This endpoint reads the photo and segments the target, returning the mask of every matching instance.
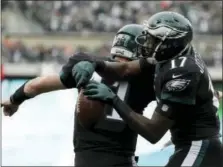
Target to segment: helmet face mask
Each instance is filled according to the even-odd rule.
[[[193,33],[191,25],[189,21],[181,15],[177,13],[171,12],[161,12],[152,16],[149,20],[144,22],[144,30],[142,34],[137,37],[136,38],[136,43],[141,46],[142,46],[145,51],[146,49],[147,54],[155,58],[158,62],[162,62],[172,58],[178,55],[183,50],[188,46],[192,39]]]
[[[157,46],[158,46],[160,42],[160,40],[159,39],[154,37],[149,34],[143,34],[139,36],[135,39],[137,44],[139,44],[142,48],[143,56],[144,54],[147,58],[148,57],[152,56],[155,52],[156,45]]]
[[[171,39],[177,39],[178,37],[176,36],[172,38],[169,38],[168,35],[172,33],[172,34],[176,35],[181,34],[177,33],[171,29],[166,27],[159,27],[157,30],[157,31],[146,29],[144,30],[143,34],[135,38],[136,42],[139,45],[147,52],[143,54],[148,56],[148,57],[152,56],[153,57],[158,61],[163,61],[164,59],[163,55],[165,54],[165,58],[169,58],[172,54],[175,54],[169,51],[170,48],[174,48],[176,52],[180,52],[183,48],[180,47],[178,48],[177,49],[178,43],[172,41]],[[182,37],[182,36],[183,35],[179,36]]]

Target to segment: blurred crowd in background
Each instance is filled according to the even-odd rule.
[[[41,62],[55,62],[61,64],[65,63],[68,59],[73,53],[81,51],[86,52],[90,52],[96,55],[101,56],[108,56],[110,53],[111,43],[108,43],[98,47],[92,50],[84,46],[79,46],[75,47],[63,45],[55,45],[50,47],[45,46],[41,44],[35,44],[37,45],[32,47],[26,46],[20,41],[12,41],[6,37],[2,42],[2,61],[5,62],[15,63],[28,62],[32,63]],[[196,49],[200,52],[201,56],[203,56],[204,60],[208,66],[215,66],[222,67],[222,43],[210,45],[206,45],[206,43],[199,43],[202,45],[197,45]]]
[[[187,17],[192,23],[196,33],[222,35],[222,1],[120,1],[122,2],[114,1],[31,1],[26,1],[14,1],[25,17],[36,22],[43,27],[46,32],[76,32],[80,33],[87,32],[115,32],[124,25],[134,23],[142,23],[144,19],[148,19],[153,14],[160,11],[167,10],[178,12]],[[25,46],[21,41],[12,42],[6,37],[2,43],[2,51],[3,61],[14,62],[31,62],[54,61],[60,63],[64,63],[75,51],[89,51],[97,54],[98,55],[108,55],[110,50],[111,44],[106,44],[91,51],[86,47],[81,46],[77,47],[55,46],[47,47],[41,44],[38,44],[34,47]],[[222,42],[211,46],[208,52],[206,52],[207,46],[204,44],[198,48],[202,55],[207,55],[205,61],[210,65],[215,65],[217,64],[222,65]],[[2,8],[10,8],[10,1],[3,1]]]
[[[87,47],[83,46],[71,47],[73,46],[67,46],[62,44],[49,47],[45,46],[42,44],[36,44],[34,47],[26,46],[19,40],[16,41],[12,40],[6,36],[2,41],[2,61],[4,62],[17,63],[28,62],[32,63],[41,62],[56,62],[60,64],[62,64],[66,62],[69,58],[72,55],[76,52],[90,52],[96,55],[101,56],[105,56],[109,55],[111,46],[110,43],[105,44],[99,47],[89,50]]]
[[[37,21],[48,31],[79,31],[115,32],[123,25],[131,23],[142,23],[146,19],[147,19],[153,14],[160,11],[167,10],[178,12],[189,18],[197,32],[206,33],[222,33],[222,1],[123,1],[119,2],[115,1],[49,1],[32,1],[28,0],[18,2],[21,9],[27,17],[29,17]]]

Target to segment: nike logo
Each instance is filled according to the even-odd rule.
[[[182,74],[178,75],[174,75],[173,73],[172,78],[176,78],[182,76]]]

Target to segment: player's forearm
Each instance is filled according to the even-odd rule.
[[[153,144],[157,142],[160,138],[157,137],[156,132],[156,125],[155,127],[153,121],[131,110],[132,109],[119,98],[117,96],[113,101],[113,106],[126,123],[128,124],[131,129],[135,131]]]
[[[60,76],[56,74],[55,75],[51,75],[47,76],[38,77],[29,81],[25,84],[24,91],[26,94],[32,97],[33,97],[40,94],[49,92],[62,89],[66,89],[65,88],[60,79]]]
[[[12,102],[16,104],[20,104],[24,101],[34,97],[40,94],[49,92],[57,90],[64,89],[65,88],[60,80],[60,79],[59,75],[52,75],[48,76],[38,77],[27,82],[17,89],[14,94],[10,98]]]
[[[138,60],[134,61],[128,62],[104,62],[96,63],[96,72],[98,72],[101,76],[111,80],[118,81],[123,80],[127,80],[133,76],[140,73],[141,72],[140,65]]]

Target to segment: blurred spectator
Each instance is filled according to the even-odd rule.
[[[155,13],[165,10],[173,11],[181,13],[191,21],[196,32],[207,34],[222,34],[222,1],[140,1],[33,1],[27,0],[25,1],[4,1],[2,8],[8,8],[17,6],[26,17],[32,21],[39,22],[46,31],[53,32],[68,32],[72,31],[80,33],[83,35],[92,32],[117,32],[118,29],[124,25],[134,23],[141,23]],[[74,52],[81,51],[89,51],[87,47],[83,46],[55,46],[47,47],[41,44],[31,47],[24,46],[24,45],[20,40],[12,42],[7,36],[2,41],[2,60],[14,63],[17,62],[53,62],[64,63]],[[222,65],[222,44],[213,44],[209,42],[206,42],[201,39],[196,44],[199,51],[209,65]],[[101,56],[109,55],[111,44],[106,44],[92,51]],[[4,30],[4,24],[7,20],[3,18],[2,30]],[[12,6],[12,2],[16,3],[16,5]]]
[[[16,41],[12,42],[7,36],[2,42],[2,58],[3,62],[19,63],[20,62],[31,62],[35,63],[40,62],[56,62],[60,64],[64,64],[69,58],[71,56],[76,52],[91,52],[96,54],[94,55],[103,56],[109,56],[110,54],[111,43],[107,43],[92,50],[85,46],[67,46],[57,45],[59,46],[54,45],[50,47],[40,44],[35,45],[37,46],[29,47],[25,46],[21,41]],[[222,65],[222,47],[221,43],[217,44],[217,45],[204,42],[201,38],[201,41],[197,41],[196,48],[200,53],[203,57],[206,63],[210,66],[216,66],[221,67]]]
[[[16,1],[24,14],[37,21],[48,31],[76,31],[80,32],[91,31],[102,32],[100,31],[109,32],[115,32],[122,26],[129,23],[141,23],[143,19],[146,19],[153,14],[160,11],[167,10],[178,12],[186,16],[191,21],[194,26],[195,31],[203,33],[222,33],[222,1],[127,1],[83,1],[25,1]]]

